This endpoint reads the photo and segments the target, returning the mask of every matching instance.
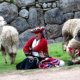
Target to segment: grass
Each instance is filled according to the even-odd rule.
[[[49,44],[48,47],[49,54],[52,58],[53,57],[64,60],[65,61],[67,61],[69,59],[69,55],[65,52],[62,50],[62,43],[56,43],[52,44]]]
[[[17,52],[16,61],[15,59],[15,64],[10,64],[10,61],[8,56],[7,58],[8,62],[9,63],[5,64],[1,53],[0,54],[0,73],[3,72],[8,72],[9,70],[9,72],[17,69],[15,69],[16,64],[22,61],[25,57],[25,56],[22,50],[18,50]]]
[[[21,62],[22,60],[26,58],[22,50],[19,50],[17,51],[18,55],[17,53],[15,64],[13,64],[11,65],[9,61],[9,59],[8,60],[8,64],[5,64],[2,56],[0,52],[0,73],[5,72],[15,71],[17,69],[15,67],[17,63]],[[62,44],[60,43],[56,43],[52,44],[49,44],[48,47],[49,54],[52,58],[53,57],[64,60],[65,61],[67,61],[69,58],[68,54],[62,51]],[[10,57],[6,57],[8,58]]]

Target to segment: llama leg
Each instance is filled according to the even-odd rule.
[[[7,64],[6,55],[5,51],[4,53],[3,51],[2,54],[4,58],[5,63]]]
[[[6,52],[4,47],[1,45],[1,49],[2,55],[6,64],[7,64],[6,56]]]
[[[16,56],[16,53],[9,53],[10,57],[11,64],[14,64]]]
[[[68,37],[63,37],[63,41],[62,46],[63,51],[66,51],[67,43],[68,45],[68,40],[66,38]]]
[[[69,42],[70,39],[71,41],[72,37],[69,33],[64,33],[63,37],[63,41],[62,45],[63,51],[66,51],[66,48]]]

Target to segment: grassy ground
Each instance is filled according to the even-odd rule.
[[[55,43],[53,44],[49,44],[48,47],[49,55],[53,57],[55,57],[59,59],[61,59],[65,61],[67,61],[69,59],[69,55],[65,52],[62,50],[62,43]]]
[[[23,60],[25,57],[25,56],[22,50],[18,50],[17,53],[18,53],[16,57],[16,61],[15,64],[13,64],[11,65],[8,59],[8,64],[5,64],[2,56],[0,52],[0,73],[4,72],[8,72],[16,70],[15,68],[16,64]],[[48,47],[49,55],[53,57],[55,57],[61,59],[65,61],[67,61],[69,58],[68,54],[62,51],[62,44],[60,43],[56,43],[52,44],[49,44]],[[9,58],[8,56],[7,58]]]

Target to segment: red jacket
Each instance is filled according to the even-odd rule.
[[[44,38],[42,38],[37,46],[33,48],[35,49],[32,49],[36,52],[40,52],[39,53],[43,51],[43,53],[49,54],[48,53],[47,40]],[[25,44],[23,48],[24,53],[27,54],[28,51],[29,53],[29,47],[31,47],[33,42],[35,38],[35,37],[31,38],[25,43]]]

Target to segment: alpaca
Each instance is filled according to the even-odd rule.
[[[76,40],[77,42],[80,42],[80,19],[70,19],[64,23],[63,28],[62,28],[62,36],[63,36],[63,39],[65,39],[63,40],[63,47],[65,51],[67,49],[67,46],[69,42],[69,44],[71,45],[71,44],[75,44],[75,41],[74,42],[72,42],[73,40]],[[76,45],[77,46],[77,48],[79,47],[79,44]],[[73,40],[70,39],[73,39]],[[70,42],[70,41],[72,41]]]
[[[6,58],[7,52],[10,57],[11,64],[13,64],[15,61],[16,56],[17,52],[17,47],[19,36],[18,35],[18,31],[16,30],[17,29],[12,26],[7,25],[6,23],[7,22],[3,20],[5,19],[0,18],[0,23],[3,22],[3,24],[0,24],[0,25],[2,28],[1,35],[0,33],[0,38],[1,44],[0,42],[1,46],[1,49],[3,57],[4,57],[5,63],[7,63],[7,62]]]

